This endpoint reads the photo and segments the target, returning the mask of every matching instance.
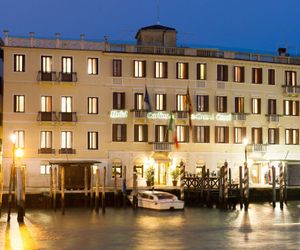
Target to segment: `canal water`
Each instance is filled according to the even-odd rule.
[[[247,213],[243,210],[225,211],[216,209],[198,208],[187,208],[183,211],[174,211],[162,212],[140,209],[134,212],[131,208],[121,209],[107,208],[105,215],[95,213],[87,209],[75,209],[67,208],[64,217],[58,209],[56,213],[51,210],[27,210],[24,225],[18,225],[15,212],[9,225],[6,221],[6,216],[5,212],[0,219],[0,249],[123,249],[139,249],[143,250],[154,249],[170,250],[183,249],[292,249],[300,249],[300,202],[291,202],[281,211],[278,205],[274,211],[270,203],[258,204],[251,204]]]

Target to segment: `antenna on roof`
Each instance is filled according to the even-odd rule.
[[[160,24],[160,11],[159,0],[157,0],[157,24]]]

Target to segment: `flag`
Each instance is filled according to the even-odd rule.
[[[145,109],[148,111],[146,112],[151,112],[151,106],[150,99],[147,89],[146,85],[145,88],[145,92],[144,97]]]
[[[187,87],[186,100],[185,98],[186,102],[186,106],[188,110],[189,116],[189,126],[191,130],[192,128],[192,122],[191,118],[193,110],[191,98],[189,92],[189,87]]]
[[[170,116],[167,129],[165,137],[165,142],[166,140],[168,135],[168,131],[171,130],[173,133],[173,141],[177,150],[179,148],[179,144],[177,136],[177,132],[175,128],[175,122],[174,117],[172,113],[173,112],[170,112]]]

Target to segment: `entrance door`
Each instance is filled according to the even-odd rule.
[[[255,184],[259,184],[260,176],[260,164],[253,164],[250,168],[250,178],[251,178],[253,183]]]
[[[168,164],[168,163],[163,162],[159,162],[155,164],[155,177],[154,181],[156,185],[166,185],[167,181]]]

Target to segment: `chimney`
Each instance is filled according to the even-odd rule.
[[[278,55],[281,56],[287,56],[287,50],[288,49],[284,48],[280,47],[282,48],[278,48]]]

